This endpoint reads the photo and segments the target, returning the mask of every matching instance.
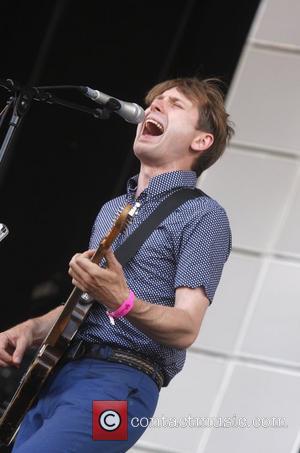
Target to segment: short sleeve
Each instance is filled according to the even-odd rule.
[[[224,265],[231,251],[231,231],[227,215],[223,208],[219,206],[206,212],[205,214],[196,213],[188,224],[183,228],[179,251],[177,258],[177,267],[175,279],[175,288],[183,286],[192,288],[203,287],[208,298],[211,303],[219,283]]]

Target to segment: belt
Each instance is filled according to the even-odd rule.
[[[70,360],[77,360],[81,358],[92,358],[114,362],[128,365],[143,372],[152,378],[157,385],[159,390],[160,390],[164,383],[164,375],[159,365],[140,354],[122,348],[94,343],[85,342],[82,340],[72,345],[72,344],[63,357],[62,361],[64,362]]]

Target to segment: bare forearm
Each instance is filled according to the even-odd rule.
[[[46,336],[48,332],[63,309],[63,306],[60,306],[40,317],[30,319],[15,326],[5,331],[0,333],[0,366],[19,366],[26,350],[32,346],[39,346]]]
[[[33,341],[33,345],[40,345],[48,333],[55,321],[63,310],[63,306],[59,306],[42,316],[25,321],[25,323],[29,323],[32,330]]]
[[[133,308],[126,316],[137,328],[156,341],[166,345],[182,349],[189,347],[196,338],[209,301],[202,287],[191,288],[183,286],[175,289],[175,307],[169,307],[155,304],[135,298]],[[121,265],[116,259],[112,251],[108,250],[105,255],[108,267],[102,268],[90,261],[94,251],[90,250],[81,254],[75,254],[70,263],[69,274],[71,275],[73,284],[82,291],[86,292],[97,301],[102,304],[110,311],[116,311],[129,296],[129,288]]]
[[[193,321],[187,312],[180,308],[163,306],[150,303],[136,298],[135,300],[134,307],[127,316],[131,323],[137,327],[147,335],[156,341],[165,345],[183,349],[189,347],[195,339],[195,331]]]

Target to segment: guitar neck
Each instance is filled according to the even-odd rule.
[[[80,317],[82,322],[92,305],[92,301],[86,300],[90,297],[77,288],[75,286],[66,302],[62,311],[55,323],[49,332],[42,345],[42,347],[45,345],[55,346],[55,345],[66,328],[74,311],[76,305],[82,296],[87,296],[87,298],[83,297],[84,301],[80,307],[76,307],[80,312],[78,317]],[[92,263],[99,264],[106,252],[120,232],[125,226],[130,216],[130,211],[134,213],[137,208],[133,208],[128,204],[123,210],[118,219],[115,225],[105,237],[103,238],[91,259]],[[68,338],[72,337],[72,333],[68,332]],[[78,325],[76,330],[74,326],[74,334],[75,334],[79,326]]]
[[[83,293],[81,290],[76,287],[74,287],[67,300],[62,311],[44,341],[42,346],[47,345],[55,346],[56,343],[68,324],[71,316],[76,305],[80,299]],[[105,253],[106,249],[104,241],[101,241],[96,251],[91,259],[92,262],[98,264],[103,257]],[[92,302],[88,302],[83,305],[82,309],[83,311],[82,315],[84,317],[91,306]]]

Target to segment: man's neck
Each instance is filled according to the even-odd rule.
[[[177,171],[182,170],[184,169],[176,168],[170,168],[152,167],[146,166],[141,164],[140,172],[138,177],[138,181],[136,193],[136,199],[148,186],[151,178],[152,178],[161,174],[167,173],[173,171]]]

